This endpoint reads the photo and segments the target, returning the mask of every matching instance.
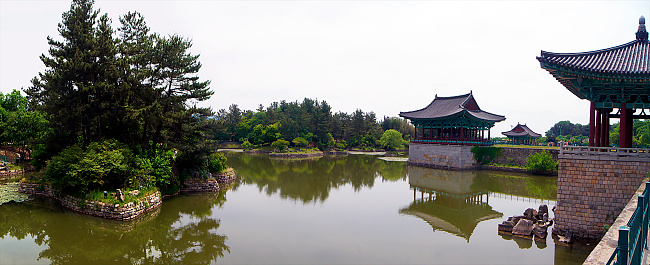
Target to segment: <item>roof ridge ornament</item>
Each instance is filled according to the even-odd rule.
[[[648,33],[646,29],[644,16],[641,16],[639,19],[639,25],[638,30],[636,33],[636,39],[639,40],[643,40],[647,41],[648,39]]]

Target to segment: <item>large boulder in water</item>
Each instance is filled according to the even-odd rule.
[[[538,214],[541,215],[545,213],[548,213],[548,206],[545,204],[541,204],[539,207]]]
[[[526,219],[522,219],[514,226],[512,231],[513,235],[517,235],[528,236],[532,235],[534,222],[531,220]]]
[[[543,239],[545,240],[546,239],[548,234],[547,231],[547,226],[545,225],[535,225],[533,229],[533,232],[536,238]]]
[[[524,213],[524,218],[529,220],[536,221],[537,217],[537,212],[536,210],[532,208],[528,208]]]
[[[511,221],[503,221],[502,223],[498,225],[498,231],[507,232],[512,232],[513,228],[515,224]]]

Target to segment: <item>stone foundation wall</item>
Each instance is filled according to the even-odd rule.
[[[228,168],[225,173],[220,174],[216,174],[216,176],[213,175],[219,184],[220,183],[228,183],[233,182],[236,178],[236,173],[233,168]]]
[[[59,200],[63,206],[74,211],[90,215],[109,219],[120,220],[131,220],[136,218],[142,214],[157,208],[162,204],[161,196],[159,192],[157,192],[139,199],[137,201],[124,204],[114,204],[91,201],[70,196],[66,196],[62,199]]]
[[[557,207],[555,213],[555,219],[556,223],[553,230],[554,234],[565,235],[568,231],[579,238],[592,239],[600,239],[605,233],[604,225],[611,225],[630,199],[650,170],[650,163],[647,159],[631,157],[620,157],[608,155],[559,155],[559,163],[557,197]]]
[[[137,201],[124,204],[112,204],[85,200],[67,195],[62,198],[55,195],[50,187],[39,184],[24,183],[20,183],[19,191],[23,193],[51,197],[59,201],[65,207],[76,212],[109,219],[120,220],[131,220],[136,218],[142,214],[157,208],[162,204],[161,196],[159,191],[139,199]]]
[[[187,179],[189,180],[185,180],[184,185],[185,187],[180,190],[180,192],[218,192],[219,190],[219,184],[217,180],[213,179],[206,180],[200,179]]]
[[[507,165],[511,164],[522,167],[525,167],[527,163],[527,159],[531,154],[538,153],[545,151],[551,154],[554,160],[558,161],[559,149],[552,149],[530,148],[521,148],[505,147],[501,147],[501,156],[498,157],[496,162],[499,164]]]
[[[453,169],[471,169],[475,168],[475,160],[471,151],[472,146],[454,145],[445,145],[425,144],[411,143],[409,146],[409,164],[421,166],[446,168]]]
[[[324,153],[322,152],[317,152],[315,153],[271,153],[270,152],[269,157],[274,158],[298,158],[315,157],[319,157],[324,156]]]

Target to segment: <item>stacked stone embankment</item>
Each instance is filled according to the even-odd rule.
[[[560,155],[557,194],[556,224],[553,230],[553,234],[564,235],[571,232],[576,237],[588,239],[599,239],[606,233],[605,225],[611,225],[614,220],[625,206],[632,195],[636,192],[637,188],[650,170],[650,162],[646,159],[631,157],[603,156],[594,155],[590,156],[568,155]]]
[[[314,153],[271,153],[270,152],[269,157],[274,158],[302,158],[317,157],[324,156],[324,152],[316,152]]]
[[[411,143],[409,147],[409,158],[408,163],[412,165],[426,167],[452,169],[461,169],[465,170],[470,169],[475,169],[476,162],[471,151],[472,146],[454,145],[420,144]]]
[[[558,161],[559,149],[553,149],[531,148],[503,147],[501,147],[501,155],[498,157],[496,162],[499,164],[508,165],[513,165],[523,167],[527,166],[527,158],[531,155],[537,153],[546,152],[550,154],[554,161]]]
[[[153,210],[159,207],[162,203],[161,193],[157,191],[131,202],[114,204],[94,201],[73,197],[68,195],[62,196],[57,196],[50,186],[42,184],[21,182],[19,185],[19,192],[27,194],[49,197],[59,201],[61,205],[76,212],[104,218],[124,221],[134,219],[145,213]],[[208,179],[190,179],[185,181],[185,186],[180,192],[219,192],[219,183],[226,185],[233,182],[236,178],[236,173],[231,167],[223,173],[219,174],[210,174]]]
[[[65,207],[76,212],[109,219],[120,220],[132,220],[144,213],[155,209],[162,204],[161,196],[158,191],[138,199],[136,201],[122,204],[113,204],[86,200],[66,195],[62,197],[56,196],[51,187],[41,184],[25,183],[21,183],[18,190],[23,193],[44,196],[53,198],[57,200]]]

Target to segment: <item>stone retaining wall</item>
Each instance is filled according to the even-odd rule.
[[[317,157],[324,156],[324,153],[322,152],[319,152],[315,153],[271,153],[270,152],[269,157],[274,158],[298,158]]]
[[[588,239],[600,239],[605,233],[604,226],[611,224],[628,202],[650,170],[650,160],[632,157],[621,157],[610,155],[559,155],[559,165],[557,195],[557,206],[555,214],[556,223],[553,230],[553,234],[565,235],[568,231],[578,237]]]
[[[455,169],[475,169],[475,160],[471,151],[472,146],[454,145],[447,145],[425,144],[411,143],[409,147],[409,156],[408,163],[412,165],[429,167]]]
[[[545,151],[551,154],[552,158],[556,161],[558,161],[559,149],[552,149],[530,148],[502,147],[501,147],[501,156],[498,157],[496,162],[499,164],[510,165],[510,164],[522,167],[525,167],[527,163],[527,159],[531,154],[538,153]]]
[[[645,182],[640,185],[635,193],[625,206],[620,215],[616,219],[616,220],[598,244],[592,251],[583,263],[585,265],[605,265],[616,249],[618,245],[619,232],[618,228],[627,224],[637,207],[638,201],[638,196],[644,192],[646,186]]]
[[[24,173],[28,171],[26,171],[22,169],[20,170],[0,171],[0,180],[4,179],[8,179],[13,176],[18,175],[24,174]]]
[[[139,199],[134,202],[123,204],[113,204],[93,201],[77,198],[67,195],[62,198],[55,195],[50,187],[40,184],[24,183],[20,183],[19,192],[29,194],[51,197],[59,201],[65,207],[76,212],[109,219],[120,220],[131,220],[146,212],[150,211],[159,207],[162,203],[161,197],[159,191]]]
[[[189,180],[185,180],[184,185],[185,187],[180,190],[180,192],[218,192],[219,190],[219,184],[217,180],[213,179],[206,180],[202,179],[187,179]]]
[[[134,219],[143,214],[158,208],[162,203],[161,193],[157,191],[155,193],[148,195],[133,202],[122,204],[113,204],[86,200],[67,195],[62,198],[56,195],[50,186],[41,184],[25,183],[19,183],[19,192],[24,193],[54,198],[60,202],[64,207],[77,212],[94,216],[110,219],[126,221]],[[185,188],[181,189],[181,192],[215,192],[219,191],[219,183],[227,184],[233,182],[236,178],[236,172],[230,167],[225,173],[212,175],[213,179],[203,180],[205,179],[190,179],[185,181]]]

